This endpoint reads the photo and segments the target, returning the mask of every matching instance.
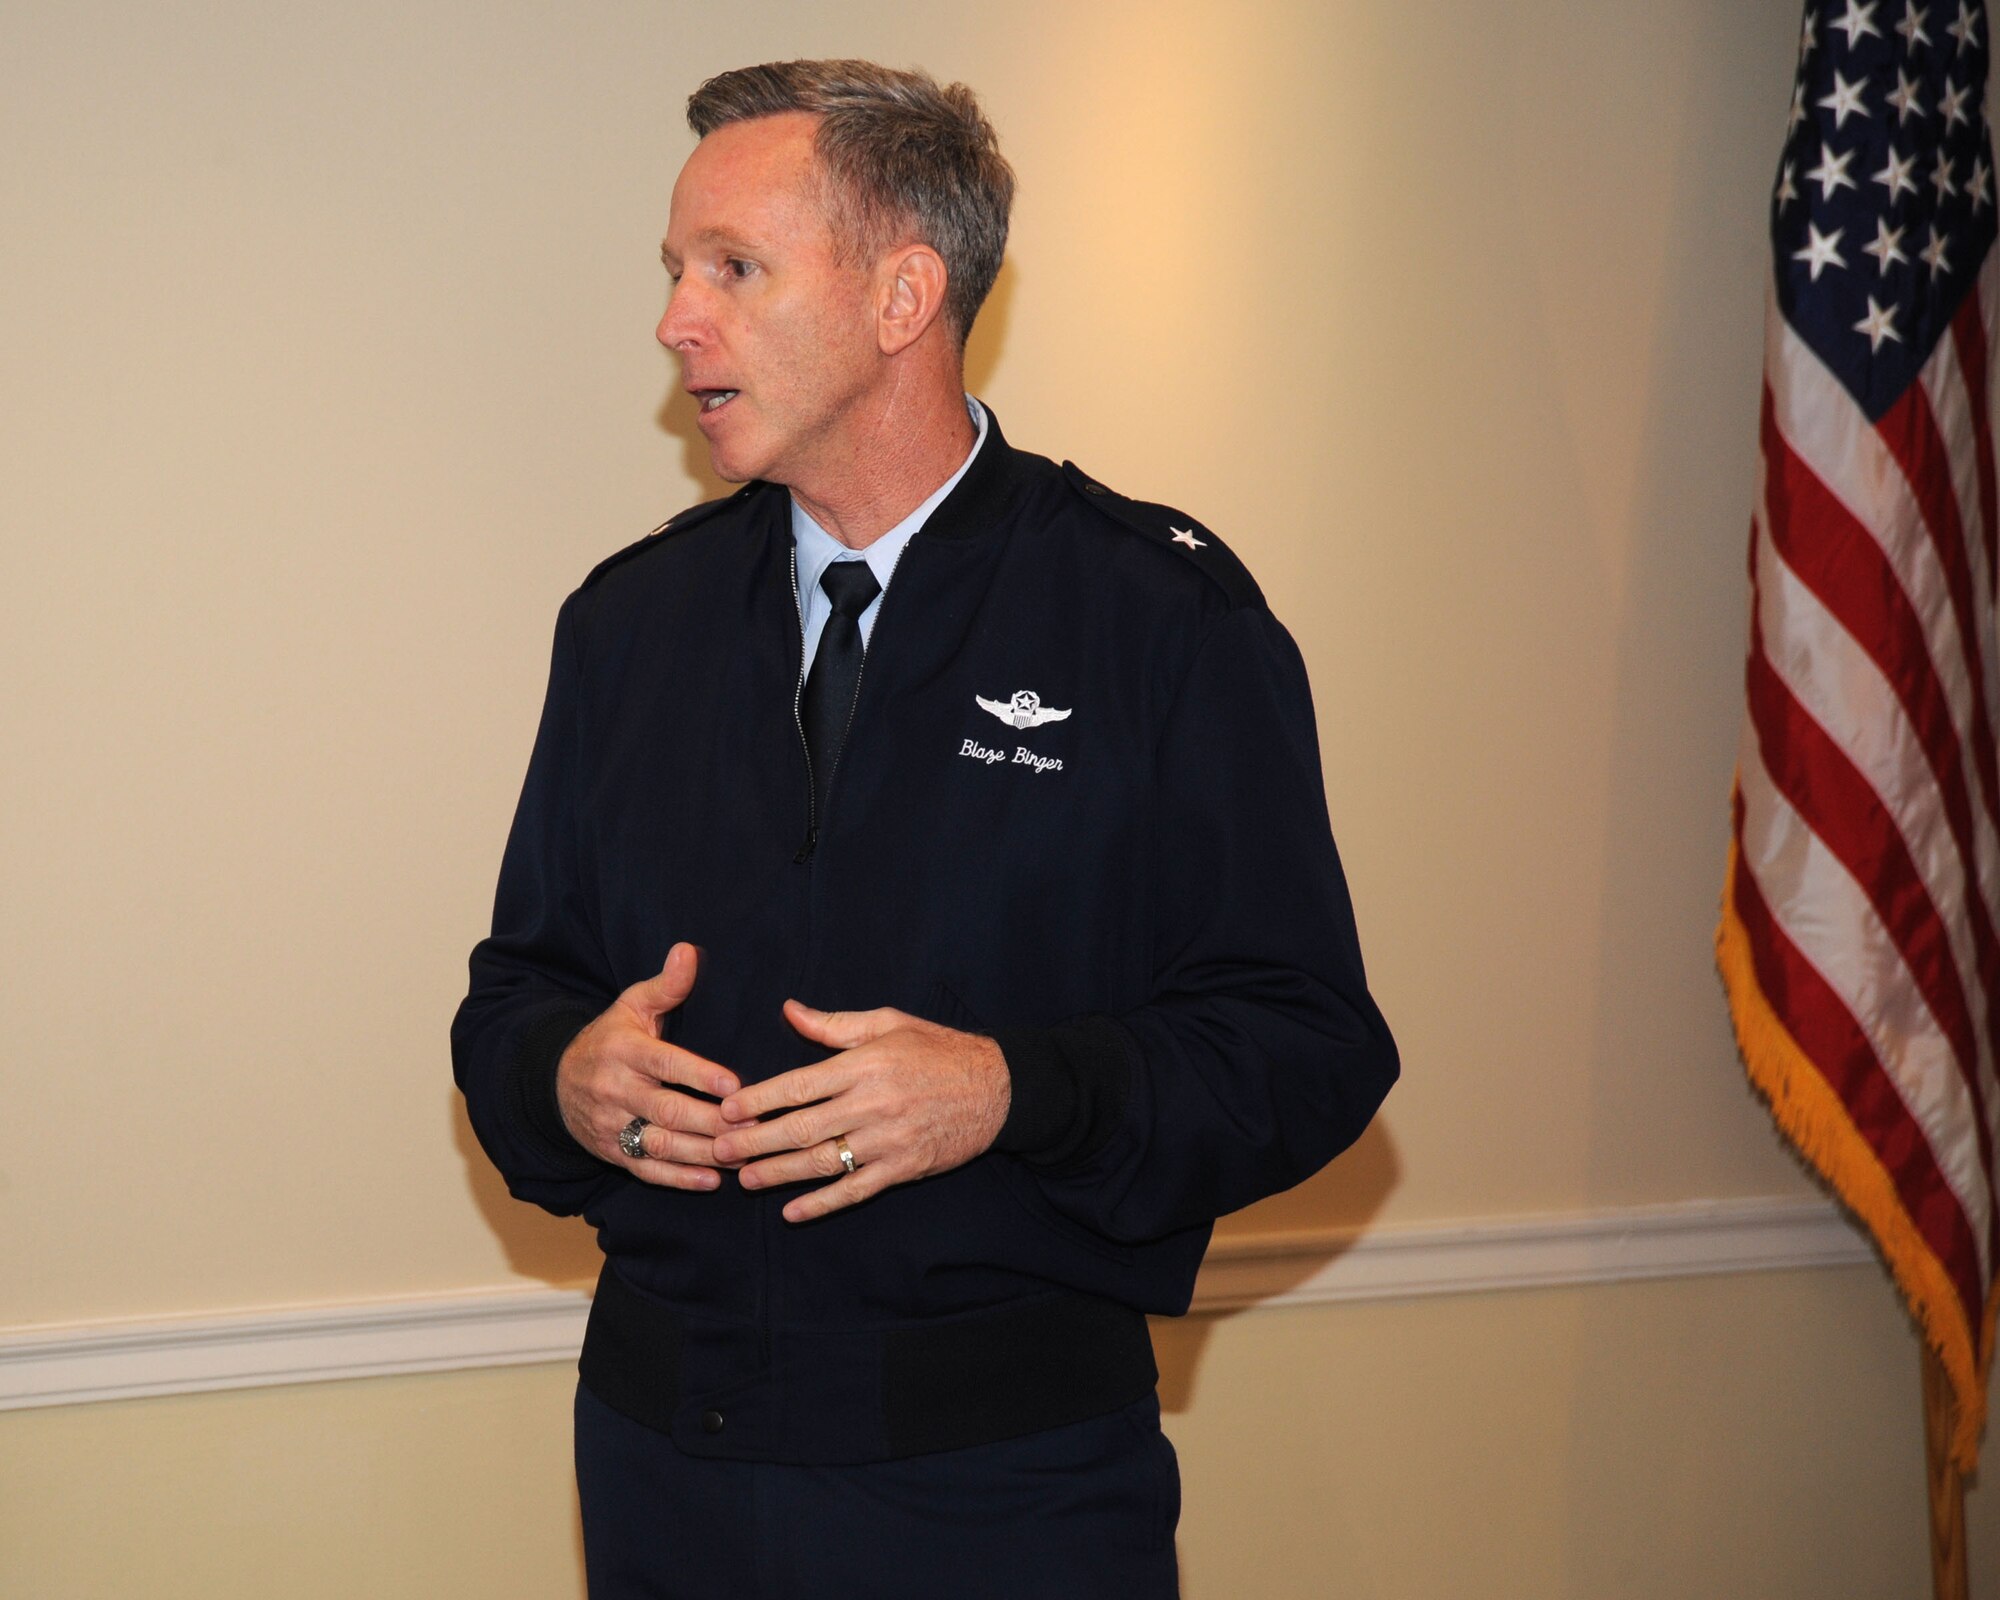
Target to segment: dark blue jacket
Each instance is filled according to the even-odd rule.
[[[786,490],[760,483],[688,514],[597,568],[560,610],[546,707],[500,876],[492,935],[478,946],[452,1036],[456,1074],[480,1140],[516,1196],[595,1224],[609,1263],[583,1371],[602,1397],[706,1454],[793,1460],[871,1459],[1002,1436],[1123,1404],[1138,1381],[1144,1314],[1185,1311],[1213,1218],[1303,1180],[1357,1138],[1397,1075],[1396,1051],[1369,993],[1327,815],[1308,682],[1295,646],[1235,557],[1199,522],[1114,495],[1076,470],[1009,448],[995,425],[971,469],[906,548],[878,615],[826,815],[815,818],[794,704],[801,657]],[[995,1149],[967,1165],[801,1227],[777,1215],[790,1191],[689,1193],[644,1185],[571,1141],[554,1106],[554,1066],[571,1037],[682,939],[702,947],[699,981],[664,1035],[754,1081],[824,1056],[781,1018],[787,995],[828,1010],[889,1006],[997,1038],[1013,1076],[1013,1108]],[[1015,695],[1069,715],[1017,727]]]

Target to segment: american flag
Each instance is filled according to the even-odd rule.
[[[2000,565],[1991,393],[1996,302],[1994,167],[1984,110],[1990,44],[1984,5],[1955,0],[1815,0],[1809,4],[1770,220],[1774,257],[1767,311],[1759,486],[1751,527],[1747,699],[1718,953],[1743,1058],[1783,1130],[1869,1229],[1952,1383],[1958,1407],[1952,1454],[1962,1471],[1975,1466],[1993,1338],[2000,1035],[2000,653],[1996,653],[1995,587]]]

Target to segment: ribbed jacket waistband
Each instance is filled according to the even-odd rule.
[[[604,1404],[668,1436],[687,1454],[724,1459],[833,1464],[891,1459],[970,1446],[1062,1426],[1117,1409],[1149,1394],[1158,1376],[1144,1315],[1102,1298],[1060,1291],[972,1315],[870,1330],[769,1327],[690,1316],[632,1286],[607,1262],[598,1282],[580,1360],[581,1380]]]

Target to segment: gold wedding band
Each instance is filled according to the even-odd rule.
[[[834,1143],[843,1167],[847,1174],[851,1174],[856,1170],[857,1162],[844,1136],[836,1136]]]

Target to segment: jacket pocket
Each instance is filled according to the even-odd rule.
[[[1018,1157],[989,1149],[973,1163],[991,1174],[1012,1202],[1043,1228],[1071,1247],[1081,1246],[1101,1258],[1126,1265],[1134,1259],[1132,1250],[1070,1219],[1048,1203],[1033,1172]],[[942,978],[934,984],[924,1014],[927,1019],[968,1032],[986,1033],[989,1027]]]

